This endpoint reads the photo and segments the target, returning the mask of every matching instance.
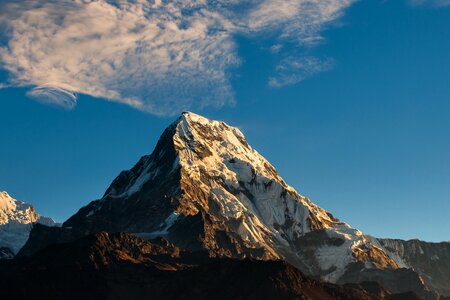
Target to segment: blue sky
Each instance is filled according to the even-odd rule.
[[[231,25],[217,17],[221,26],[200,20],[199,29],[188,34],[208,34],[199,44],[185,43],[186,36],[179,37],[188,62],[181,67],[158,56],[157,68],[149,61],[148,66],[138,66],[126,57],[127,64],[107,70],[90,58],[91,65],[78,69],[92,53],[77,54],[39,45],[24,47],[33,33],[21,31],[0,13],[0,23],[6,22],[13,29],[4,35],[0,59],[3,69],[0,73],[0,110],[2,125],[0,129],[0,190],[6,190],[15,198],[32,203],[39,212],[62,221],[93,199],[100,198],[109,184],[121,170],[130,168],[142,155],[150,153],[163,129],[174,120],[179,112],[186,108],[211,118],[223,120],[242,129],[250,143],[274,165],[288,183],[336,216],[366,233],[381,237],[418,238],[431,241],[450,240],[450,83],[450,8],[445,1],[330,1],[327,5],[333,6],[333,14],[325,7],[312,8],[310,12],[289,16],[292,20],[286,24],[282,10],[279,19],[271,20],[259,8],[245,24],[238,15],[226,16]],[[156,56],[153,45],[141,41],[142,49],[132,52],[135,57],[146,59],[147,50]],[[193,59],[195,53],[209,56],[209,60]],[[42,61],[42,53],[50,53],[54,59]],[[112,59],[101,51],[97,56],[107,61]],[[68,66],[60,67],[59,61],[73,60]],[[170,27],[166,25],[159,30],[162,37]],[[111,80],[103,79],[105,72],[111,75]],[[214,8],[206,16],[217,14]],[[212,26],[203,31],[203,23]],[[315,27],[308,23],[305,19],[314,21]],[[165,47],[166,37],[159,44]],[[58,81],[69,73],[70,78]],[[28,7],[29,12],[40,8]],[[58,37],[61,44],[68,42]]]

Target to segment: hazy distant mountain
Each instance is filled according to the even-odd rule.
[[[192,113],[184,114],[165,130],[151,155],[143,156],[131,170],[122,172],[109,187],[102,199],[91,202],[66,221],[61,229],[53,229],[40,226],[33,231],[28,242],[19,254],[29,255],[52,243],[69,242],[89,234],[94,234],[101,231],[133,233],[149,239],[161,236],[185,251],[206,251],[210,257],[250,258],[262,260],[285,260],[306,274],[338,284],[377,281],[393,292],[415,291],[423,297],[434,298],[417,273],[412,270],[398,268],[405,263],[398,257],[385,250],[378,240],[367,236],[343,222],[298,193],[284,181],[272,165],[249,145],[240,130],[219,121],[213,121]]]
[[[404,241],[397,239],[379,239],[380,243],[391,257],[398,257],[403,263],[402,267],[413,268],[421,277],[429,287],[437,291],[443,295],[450,296],[450,242],[432,243],[415,240]]]
[[[50,218],[39,215],[31,205],[14,199],[6,192],[0,192],[0,250],[0,258],[11,258],[11,254],[16,254],[25,243],[27,240],[30,232],[34,223],[40,223],[49,226],[54,226],[59,225]]]

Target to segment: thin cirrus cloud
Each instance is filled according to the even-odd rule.
[[[235,103],[234,94],[230,82],[233,72],[241,63],[237,50],[236,36],[241,35],[262,40],[269,36],[273,39],[273,46],[270,52],[278,62],[273,66],[274,71],[268,80],[269,86],[278,87],[296,83],[316,73],[329,69],[332,65],[332,59],[321,59],[303,54],[304,50],[314,46],[322,41],[320,34],[325,26],[340,17],[353,0],[226,0],[145,1],[141,0],[100,1],[62,0],[8,2],[0,7],[0,24],[4,29],[5,44],[0,47],[0,65],[10,76],[6,86],[23,86],[31,88],[28,95],[44,103],[56,104],[71,109],[76,105],[77,94],[84,94],[129,105],[137,109],[157,115],[170,115],[189,108],[218,107]]]
[[[334,60],[330,58],[324,59],[320,59],[316,57],[311,56],[299,57],[292,57],[288,56],[287,58],[283,59],[280,63],[276,65],[276,71],[274,75],[270,77],[268,82],[270,86],[276,88],[280,88],[285,86],[294,84],[303,80],[309,77],[321,72],[326,71],[332,68],[334,64]]]

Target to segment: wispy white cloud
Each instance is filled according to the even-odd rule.
[[[0,84],[0,89],[10,88],[9,87],[11,86],[9,84],[1,83]]]
[[[299,1],[282,1],[271,0],[267,1],[263,1],[250,12],[247,19],[249,29],[259,33],[263,33],[276,30],[280,32],[280,38],[286,40],[296,41],[302,44],[314,44],[323,39],[320,35],[323,26],[341,16],[344,10],[354,2],[354,0],[343,0],[339,1],[333,0]]]
[[[279,88],[289,85],[295,84],[308,78],[309,77],[321,72],[326,71],[332,68],[334,64],[334,60],[330,58],[324,59],[320,59],[316,57],[311,56],[299,57],[292,56],[288,56],[282,60],[276,67],[276,71],[274,76],[270,77],[268,82],[270,87]]]
[[[172,114],[184,109],[212,106],[218,107],[234,103],[233,91],[230,84],[231,73],[240,63],[235,38],[236,34],[265,39],[268,35],[275,40],[272,54],[281,57],[269,82],[271,86],[278,87],[295,83],[313,74],[327,69],[330,64],[311,57],[296,58],[294,64],[285,62],[290,54],[286,48],[296,50],[316,44],[322,40],[320,33],[325,26],[339,17],[352,0],[294,0],[290,1],[270,0],[199,0],[171,1],[119,0],[115,1],[59,0],[12,1],[0,7],[0,23],[5,29],[7,44],[0,48],[0,63],[11,74],[9,85],[32,87],[28,95],[42,102],[60,105],[70,109],[76,105],[76,94],[85,94],[129,105],[143,111],[161,115]],[[291,47],[284,47],[284,43],[290,43]]]

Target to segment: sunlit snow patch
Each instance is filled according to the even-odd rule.
[[[162,222],[157,230],[152,232],[146,233],[147,232],[139,233],[135,233],[136,235],[146,239],[151,239],[164,236],[168,234],[168,231],[173,225],[176,221],[178,219],[179,215],[177,212],[173,212],[166,218],[164,222]]]

